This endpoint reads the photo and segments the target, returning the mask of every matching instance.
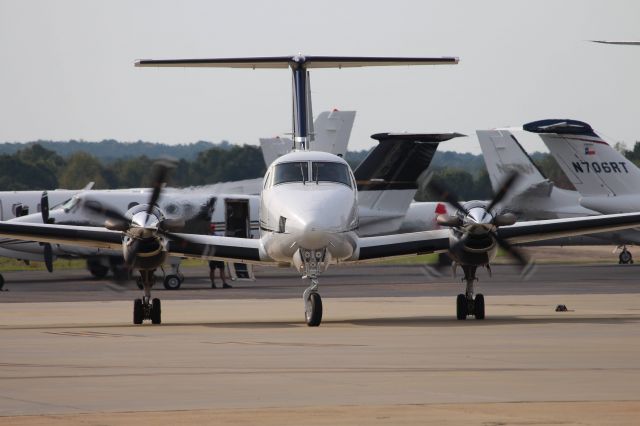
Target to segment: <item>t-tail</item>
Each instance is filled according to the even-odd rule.
[[[523,129],[538,134],[557,161],[563,171],[582,196],[581,203],[584,207],[591,208],[602,212],[615,211],[630,211],[627,209],[621,209],[616,206],[625,204],[630,208],[634,205],[640,207],[640,201],[636,200],[640,194],[640,169],[612,147],[597,134],[588,123],[572,120],[548,119],[525,124]]]
[[[294,56],[229,58],[194,59],[140,60],[134,64],[138,67],[205,67],[259,69],[273,69],[290,68],[292,73],[293,113],[293,138],[296,148],[304,150],[310,149],[309,145],[313,133],[310,124],[312,120],[310,89],[310,76],[308,70],[314,68],[341,68],[379,66],[439,65],[453,65],[458,63],[458,57],[350,57],[332,56],[310,56],[296,55]]]
[[[457,133],[427,134],[403,133],[379,133],[371,136],[379,142],[354,171],[358,189],[358,200],[360,219],[360,232],[365,234],[397,232],[418,189],[418,178],[429,166],[440,142],[465,135]]]

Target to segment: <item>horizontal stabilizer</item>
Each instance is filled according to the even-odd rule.
[[[341,68],[375,66],[422,65],[453,65],[458,63],[458,57],[362,57],[340,56],[306,56],[297,55],[293,56],[259,57],[192,59],[185,59],[139,60],[135,62],[135,67],[220,67],[262,69],[275,69],[302,66],[308,69],[313,68]]]
[[[592,42],[597,43],[605,44],[620,45],[640,45],[640,41],[619,41],[599,40],[591,40]]]
[[[535,133],[549,133],[565,135],[578,135],[598,137],[589,124],[581,121],[566,119],[547,119],[528,123],[522,126],[524,130]]]
[[[437,143],[449,140],[458,137],[466,137],[466,135],[458,133],[431,133],[427,134],[419,133],[380,133],[370,136],[374,139],[380,141],[390,140],[399,141],[424,142],[433,142]]]

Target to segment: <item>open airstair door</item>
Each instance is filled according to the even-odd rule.
[[[250,221],[250,208],[248,199],[237,199],[227,198],[225,201],[225,219],[226,229],[225,236],[239,238],[251,238]],[[234,281],[254,281],[255,277],[253,271],[252,266],[244,263],[227,263],[228,273]]]

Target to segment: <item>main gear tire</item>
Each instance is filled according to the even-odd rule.
[[[460,320],[466,320],[466,319],[468,315],[468,302],[466,297],[464,294],[460,294],[457,296],[456,303],[456,309],[457,319]]]
[[[477,294],[474,301],[474,315],[476,320],[483,320],[485,317],[485,303],[483,294]]]
[[[160,299],[156,298],[155,297],[152,301],[151,309],[150,313],[151,319],[152,324],[161,324],[161,303]]]
[[[144,317],[144,308],[142,299],[136,299],[135,301],[134,299],[133,319],[133,323],[136,324],[142,324]]]

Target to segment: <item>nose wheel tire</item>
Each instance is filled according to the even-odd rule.
[[[165,289],[170,290],[176,290],[180,288],[182,283],[182,280],[176,275],[169,275],[165,277],[163,284]]]
[[[323,311],[321,298],[319,294],[315,292],[310,293],[308,298],[305,302],[305,317],[307,325],[311,327],[315,327],[320,325],[322,319],[322,315]]]

